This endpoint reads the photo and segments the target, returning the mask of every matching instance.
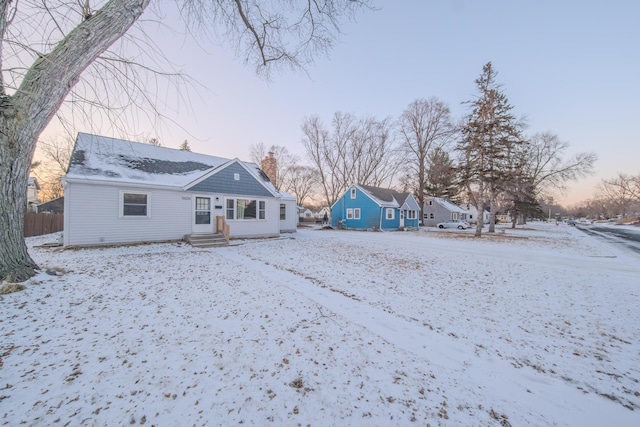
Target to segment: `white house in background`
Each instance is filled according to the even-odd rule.
[[[28,177],[27,196],[27,211],[35,211],[35,207],[38,203],[38,194],[40,189],[38,181],[35,177]]]
[[[326,206],[322,208],[315,214],[316,219],[322,220],[326,213],[326,215],[329,220],[331,217],[331,208]]]
[[[477,224],[478,212],[477,208],[473,205],[469,203],[465,203],[460,205],[460,207],[468,212],[468,217],[467,221],[472,224]],[[490,220],[490,212],[487,206],[484,211],[483,220],[483,224],[488,224]]]
[[[83,133],[78,133],[66,176],[62,179],[65,188],[64,207],[64,245],[83,246],[176,240],[180,240],[190,235],[203,235],[215,233],[222,222],[218,217],[224,218],[229,227],[230,237],[269,237],[296,230],[297,221],[295,196],[277,191],[268,178],[256,164],[123,140]]]

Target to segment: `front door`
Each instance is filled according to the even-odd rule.
[[[399,226],[400,228],[404,227],[404,219],[405,211],[401,209],[400,212]]]
[[[200,196],[194,198],[194,212],[192,229],[193,233],[214,233],[214,222],[212,218],[211,205],[211,197],[198,197]]]

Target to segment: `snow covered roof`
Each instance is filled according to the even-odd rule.
[[[469,212],[451,202],[445,199],[438,197],[430,197],[430,199],[436,202],[451,212],[465,213],[465,214]]]
[[[359,188],[368,195],[368,196],[382,207],[394,207],[398,208],[402,206],[410,193],[401,193],[392,189],[384,188],[362,185],[358,185]]]
[[[231,162],[238,161],[260,182],[275,194],[279,194],[268,178],[255,163],[241,162],[236,159],[229,159],[114,138],[83,133],[79,133],[77,137],[66,176],[67,179],[121,182],[176,187],[184,187],[207,174],[223,167]],[[280,192],[283,197],[291,196]]]

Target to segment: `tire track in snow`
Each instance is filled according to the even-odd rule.
[[[575,416],[576,425],[604,425],[612,420],[603,419],[601,414],[611,412],[602,407],[616,404],[594,394],[585,394],[570,384],[531,369],[515,369],[510,361],[493,357],[482,358],[475,353],[475,347],[439,334],[358,300],[342,292],[333,290],[319,280],[291,270],[285,269],[242,255],[230,249],[220,255],[228,260],[260,273],[266,282],[300,294],[344,319],[349,323],[357,325],[402,350],[422,359],[441,378],[446,378],[451,388],[463,386],[484,404],[503,408],[511,414],[526,416],[522,421],[531,422],[533,417],[543,424],[554,424],[544,416],[553,407],[552,413],[566,411]],[[624,426],[637,424],[633,412],[629,411],[628,417],[616,420],[617,425]]]

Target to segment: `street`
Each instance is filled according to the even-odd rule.
[[[576,227],[586,233],[593,235],[606,241],[620,246],[637,254],[640,254],[640,228],[635,229],[610,225],[592,224],[594,225],[583,225],[577,224]]]

